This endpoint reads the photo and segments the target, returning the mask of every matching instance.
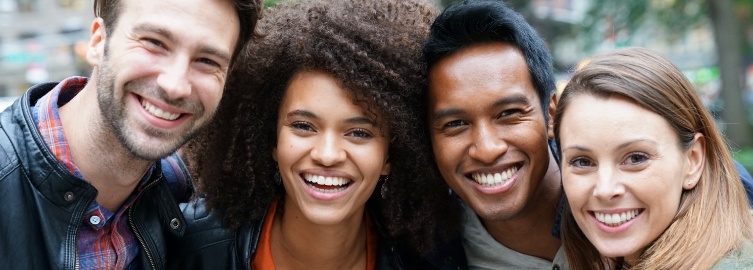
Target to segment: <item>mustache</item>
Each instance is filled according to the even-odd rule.
[[[141,96],[155,98],[173,107],[182,109],[183,110],[194,113],[203,112],[203,108],[199,103],[199,102],[193,99],[184,97],[175,99],[170,97],[164,89],[152,83],[148,83],[142,80],[127,82],[124,87],[127,92],[135,93]]]

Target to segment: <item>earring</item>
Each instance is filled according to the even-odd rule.
[[[274,180],[276,185],[278,186],[282,184],[281,174],[280,173],[279,169],[277,169],[274,175]]]
[[[692,180],[688,180],[686,183],[687,189],[689,189],[693,188],[694,181]]]
[[[385,199],[385,194],[387,191],[387,189],[386,184],[389,179],[389,175],[383,175],[385,176],[380,176],[380,181],[382,181],[380,192],[382,199]]]

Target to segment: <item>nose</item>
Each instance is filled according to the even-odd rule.
[[[473,142],[469,150],[470,157],[485,163],[492,163],[496,160],[508,150],[508,145],[504,139],[498,134],[499,131],[495,129],[489,124],[482,123],[476,126],[473,131]]]
[[[327,167],[336,165],[344,161],[346,157],[346,154],[337,135],[330,133],[325,133],[321,138],[317,140],[315,147],[311,150],[310,155],[313,160],[317,163]]]
[[[164,90],[168,98],[175,100],[189,96],[191,92],[191,87],[189,79],[190,61],[187,57],[181,57],[177,56],[170,59],[169,62],[164,65],[157,79],[157,83],[160,88]]]
[[[625,192],[624,186],[621,183],[618,176],[611,167],[599,167],[597,174],[598,178],[593,192],[595,197],[601,200],[611,200],[622,196]]]

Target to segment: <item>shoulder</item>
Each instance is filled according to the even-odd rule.
[[[181,204],[180,207],[186,221],[186,230],[183,236],[168,239],[168,247],[169,253],[168,257],[170,269],[201,269],[205,267],[221,269],[229,269],[236,268],[242,261],[238,255],[237,242],[243,239],[238,239],[238,231],[222,225],[222,217],[218,211],[207,210],[203,199]]]
[[[18,162],[19,160],[15,152],[11,136],[13,132],[12,128],[10,124],[12,120],[10,119],[13,112],[14,111],[10,108],[0,114],[0,179],[4,178],[12,171],[19,166]]]
[[[160,160],[160,164],[161,172],[170,189],[171,192],[178,202],[187,202],[193,194],[192,179],[190,174],[183,160],[177,153],[174,153]]]
[[[720,270],[725,269],[753,269],[753,242],[747,241],[736,249],[731,251],[715,264],[711,269],[716,269]]]

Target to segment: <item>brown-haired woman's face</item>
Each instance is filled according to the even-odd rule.
[[[624,257],[629,263],[634,262],[651,242],[657,239],[671,223],[678,210],[682,191],[694,187],[698,178],[693,178],[696,144],[686,151],[681,148],[678,137],[668,122],[659,115],[640,106],[628,99],[617,96],[604,99],[585,94],[573,97],[563,117],[559,134],[562,153],[562,182],[574,217],[581,230],[602,255],[609,257]]]
[[[387,161],[388,141],[382,134],[386,134],[364,111],[362,107],[356,105],[349,92],[339,86],[338,80],[326,73],[309,71],[303,71],[295,75],[287,89],[280,106],[277,128],[278,140],[273,155],[278,164],[286,192],[286,211],[297,211],[311,223],[325,225],[335,224],[354,219],[361,219],[366,202],[374,190],[380,175],[388,175],[390,166]]]

